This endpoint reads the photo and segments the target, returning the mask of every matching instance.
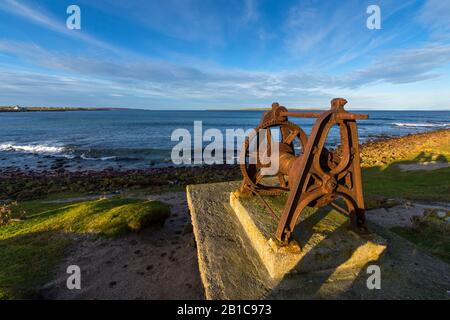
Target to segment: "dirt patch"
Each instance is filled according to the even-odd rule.
[[[368,220],[389,229],[395,227],[400,227],[413,228],[413,217],[418,216],[422,217],[426,212],[427,209],[450,210],[450,204],[443,204],[435,205],[406,202],[400,205],[394,206],[390,208],[379,208],[367,211],[366,216]]]
[[[429,171],[444,168],[450,167],[450,163],[446,162],[423,162],[423,163],[403,164],[398,164],[399,169],[402,171],[415,171],[422,170]]]
[[[200,279],[194,238],[189,228],[190,218],[187,207],[185,192],[173,192],[148,197],[149,200],[158,200],[171,204],[171,215],[167,220],[162,228],[151,228],[143,230],[137,234],[129,234],[116,239],[94,241],[87,239],[80,241],[68,254],[67,258],[58,266],[52,281],[43,286],[40,292],[41,296],[46,299],[203,299],[203,290]],[[66,270],[69,265],[78,265],[81,270],[81,290],[68,290],[66,286],[67,276]]]

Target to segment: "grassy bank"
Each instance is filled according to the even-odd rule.
[[[450,202],[450,167],[429,171],[421,170],[401,171],[401,165],[424,164],[432,162],[450,162],[450,130],[441,130],[434,132],[408,136],[371,143],[363,147],[361,153],[363,169],[364,196],[369,199],[377,196],[425,201],[433,201]]]
[[[403,165],[420,164],[424,166],[434,162],[450,162],[450,130],[441,130],[435,132],[409,136],[372,143],[365,146],[362,150],[364,192],[366,205],[370,208],[380,206],[389,205],[388,199],[405,199],[413,201],[450,203],[450,167],[433,170],[419,170],[403,171],[399,168]],[[428,219],[417,218],[419,222],[410,228],[396,227],[391,230],[414,243],[422,249],[450,264],[450,233],[443,220],[440,224],[433,223]]]
[[[429,224],[425,224],[417,228],[406,228],[396,227],[391,230],[412,242],[425,251],[433,255],[450,264],[450,234],[449,230],[441,230],[443,229]]]
[[[35,289],[47,279],[49,273],[62,258],[67,247],[80,237],[90,236],[99,237],[113,237],[128,231],[138,231],[145,226],[161,224],[170,214],[170,210],[167,205],[157,201],[150,201],[131,199],[112,198],[108,199],[70,203],[46,203],[39,201],[26,202],[13,208],[13,217],[20,212],[21,219],[10,222],[0,228],[0,299],[24,298],[35,297]]]

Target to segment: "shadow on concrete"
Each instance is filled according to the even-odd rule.
[[[334,267],[328,268],[322,270],[298,274],[296,273],[286,275],[272,290],[265,298],[270,299],[340,299],[345,298],[350,299],[355,298],[359,298],[362,284],[368,292],[366,281],[367,277],[366,270],[369,265],[380,265],[380,260],[370,261],[365,265],[361,267],[341,270],[339,267],[351,258],[359,246],[357,246],[351,250],[336,251],[332,258]],[[321,256],[330,252],[330,244],[326,239],[331,239],[337,234],[342,233],[346,234],[348,229],[349,224],[345,223],[330,233],[325,232],[326,237],[302,258],[295,268],[301,269],[313,263],[317,265],[317,261]],[[302,246],[310,240],[314,233],[313,228],[321,220],[327,216],[333,209],[328,206],[318,210],[307,218],[300,221],[297,225],[294,233]],[[360,246],[371,240],[361,238],[359,245]],[[353,290],[353,288],[358,288],[358,290]]]
[[[269,299],[411,299],[449,299],[448,288],[450,288],[450,265],[434,257],[419,249],[412,243],[381,226],[369,222],[368,226],[370,230],[383,238],[387,241],[387,248],[381,259],[370,261],[356,269],[340,270],[336,267],[320,271],[301,274],[291,274],[287,275],[273,287],[264,298]],[[369,275],[366,268],[371,265],[376,265],[380,267],[381,275],[381,289],[370,289],[366,286]],[[299,266],[306,263],[326,246],[324,239],[299,262]],[[317,223],[324,214],[318,210],[315,214],[296,226],[300,231],[310,223]],[[344,252],[336,261],[336,265],[340,265],[350,258],[354,251],[352,252]],[[342,226],[334,231],[339,233],[343,228],[347,228],[347,224]]]

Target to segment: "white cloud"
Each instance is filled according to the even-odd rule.
[[[31,77],[19,72],[15,75],[12,67],[4,72],[1,80],[0,97],[14,93],[18,96],[23,93],[34,95],[38,92],[57,93],[67,92],[67,98],[83,92],[104,97],[120,97],[157,99],[179,103],[184,100],[196,106],[212,103],[216,105],[230,105],[244,101],[258,103],[281,99],[294,102],[305,99],[313,104],[321,100],[328,100],[332,93],[347,89],[363,88],[370,84],[383,83],[413,83],[438,77],[440,68],[444,67],[450,63],[450,46],[429,46],[424,48],[397,51],[381,59],[376,60],[369,66],[343,75],[339,77],[322,73],[309,73],[293,70],[282,72],[265,72],[217,69],[199,69],[193,66],[181,66],[151,59],[141,59],[130,62],[119,59],[106,59],[98,60],[91,57],[52,53],[38,46],[16,42],[0,41],[0,52],[11,55],[45,69],[50,70],[45,74],[35,74]]]
[[[364,65],[341,72],[339,76],[325,68],[300,68],[298,64],[286,70],[264,71],[224,68],[192,59],[189,63],[177,64],[142,56],[132,55],[86,34],[68,31],[63,23],[44,10],[27,6],[14,0],[8,0],[0,4],[0,9],[21,17],[50,30],[78,39],[90,46],[108,49],[108,54],[89,55],[87,51],[75,54],[67,51],[51,52],[38,44],[14,41],[0,40],[0,52],[22,63],[4,62],[0,67],[0,99],[62,99],[87,104],[93,96],[97,103],[116,104],[128,101],[143,106],[147,103],[159,103],[167,106],[187,103],[191,106],[233,106],[269,104],[273,99],[295,104],[301,101],[316,107],[340,92],[357,95],[362,91],[367,98],[367,88],[383,85],[395,85],[414,84],[441,77],[450,62],[450,45],[430,43],[422,47],[391,51],[371,60]],[[294,56],[330,67],[345,63],[366,55],[373,50],[403,36],[403,29],[380,36],[374,36],[365,27],[366,12],[361,9],[361,15],[356,15],[352,6],[359,2],[346,2],[334,10],[325,10],[331,6],[328,2],[320,11],[314,6],[303,2],[291,9],[283,27],[283,40],[287,50]],[[200,2],[193,1],[179,2],[151,2],[133,3],[122,1],[113,2],[111,10],[117,13],[125,10],[142,25],[183,41],[204,42],[221,45],[229,29],[237,30],[244,25],[262,21],[256,2],[248,0],[244,2],[229,1],[230,12],[239,12],[237,16],[220,12],[208,1],[203,7]],[[433,22],[432,17],[436,9],[430,0],[422,9],[421,20],[430,22],[429,29],[436,30],[441,26],[448,26],[448,20],[438,18]],[[382,7],[388,18],[406,4]],[[256,29],[265,39],[276,40],[277,33],[267,33],[264,28]],[[383,100],[393,99],[395,92],[390,92],[390,97]],[[24,72],[24,65],[33,71]],[[313,63],[307,66],[318,66]],[[167,23],[171,20],[177,23]]]
[[[437,78],[442,74],[438,71],[450,64],[450,45],[430,45],[422,48],[398,50],[391,54],[375,60],[370,66],[354,72],[344,77],[340,86],[345,87],[358,87],[364,84],[381,81],[394,84],[401,83],[413,83],[429,79]]]
[[[423,23],[424,27],[432,31],[434,36],[437,38],[446,39],[450,39],[450,1],[442,0],[427,0],[422,8],[422,10],[419,16],[419,21]]]
[[[59,20],[52,16],[52,14],[36,6],[32,8],[15,0],[4,0],[4,2],[0,3],[0,9],[6,12],[20,17],[47,29],[64,35],[70,38],[74,38],[84,42],[84,43],[116,53],[124,52],[123,51],[107,43],[89,35],[85,31],[83,33],[67,29],[64,19]]]
[[[201,43],[210,46],[224,46],[228,37],[234,34],[238,34],[246,26],[257,21],[259,17],[257,6],[257,2],[253,0],[229,0],[221,2],[214,0],[187,0],[183,1],[175,0],[153,1],[130,1],[114,0],[105,5],[99,2],[93,1],[89,4],[108,14],[117,16],[127,12],[126,18],[131,20],[140,26],[169,37],[188,42]]]

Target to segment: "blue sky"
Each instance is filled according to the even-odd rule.
[[[450,0],[434,0],[347,1],[329,0],[324,1],[208,0],[123,1],[53,0],[0,0],[0,104],[97,107],[121,107],[155,109],[198,109],[264,107],[275,101],[291,107],[327,107],[331,98],[341,96],[349,101],[348,107],[356,109],[450,109]],[[81,8],[81,30],[70,30],[66,28],[67,6],[75,4]],[[381,30],[370,30],[366,27],[367,7],[373,3],[381,8]]]

